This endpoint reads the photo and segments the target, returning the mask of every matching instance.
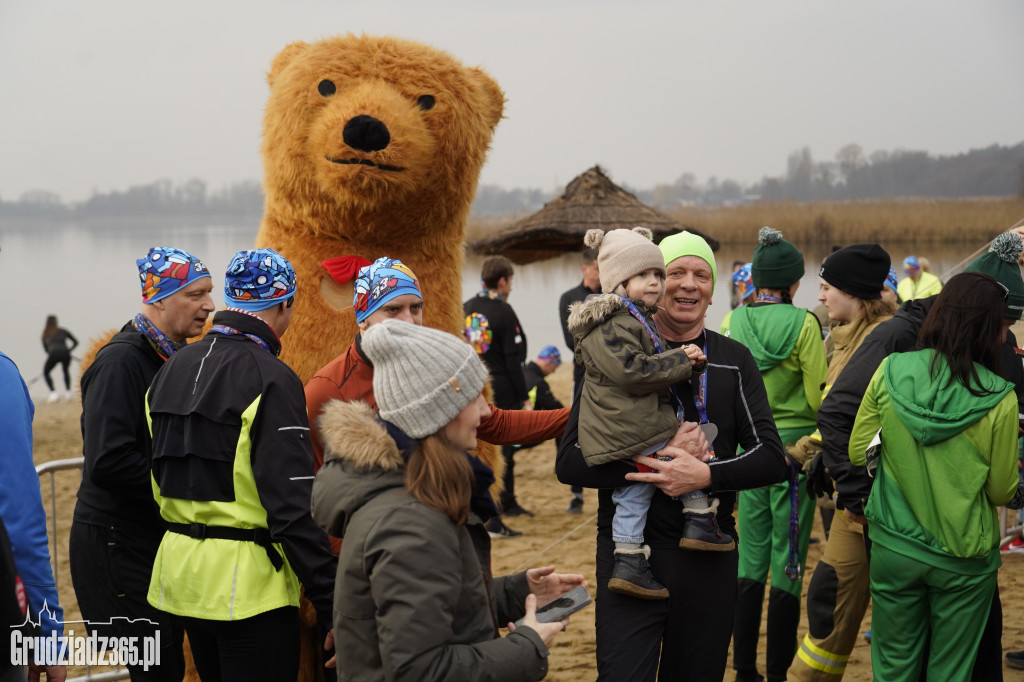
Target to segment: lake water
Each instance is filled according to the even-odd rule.
[[[152,245],[173,245],[203,257],[214,276],[215,302],[220,308],[224,269],[233,252],[253,246],[258,225],[176,225],[167,221],[158,225],[116,226],[6,221],[0,224],[0,281],[4,282],[3,323],[0,327],[0,349],[14,359],[26,381],[33,381],[30,390],[35,399],[45,398],[48,390],[39,378],[45,358],[40,339],[47,314],[57,315],[60,325],[72,331],[82,344],[73,354],[81,357],[92,338],[122,325],[140,309],[140,291],[135,260],[145,255]],[[581,278],[578,254],[567,254],[561,257],[517,267],[511,301],[526,332],[531,357],[547,344],[554,344],[567,356],[557,314],[557,303],[561,293],[577,284]],[[754,247],[724,246],[716,255],[720,275],[706,325],[716,331],[729,308],[729,276],[733,260],[750,261]],[[828,249],[804,249],[808,269],[794,300],[797,305],[812,308],[816,305],[818,264]],[[933,272],[941,276],[969,255],[972,248],[929,249]],[[463,267],[463,300],[479,290],[479,270],[483,257],[469,255]],[[906,246],[892,245],[887,247],[896,264],[911,252]],[[51,374],[60,386],[58,368]],[[71,365],[77,384],[77,363]]]

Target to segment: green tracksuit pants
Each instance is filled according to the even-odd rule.
[[[970,679],[997,582],[997,571],[979,575],[964,575],[936,568],[892,551],[876,542],[872,547],[870,578],[872,605],[872,665],[875,682],[917,682],[922,665],[926,667],[927,679],[948,682],[966,682]],[[928,661],[921,661],[927,640],[929,647]]]
[[[789,531],[791,510],[789,482],[784,482],[757,489],[741,491],[738,497],[739,558],[737,603],[733,630],[733,667],[740,672],[755,672],[757,649],[766,583],[770,574],[771,582],[768,603],[766,646],[766,675],[768,680],[784,680],[797,648],[797,630],[799,622],[802,579],[791,580],[784,571],[789,561],[790,542]],[[807,494],[804,477],[800,475],[798,490],[798,563],[802,577],[816,506],[816,500]],[[815,431],[813,427],[801,429],[779,429],[783,443],[793,443],[801,437]]]

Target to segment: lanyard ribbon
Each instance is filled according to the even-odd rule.
[[[659,334],[649,325],[646,318],[627,297],[621,297],[629,312],[642,326],[648,335],[656,354],[664,353],[661,343]],[[677,412],[681,417],[683,410],[682,402],[677,393],[674,385],[669,387],[669,391],[677,406]]]
[[[800,542],[799,531],[799,469],[791,462],[789,466],[789,478],[788,482],[790,496],[789,543],[789,556],[785,571],[786,576],[791,580],[800,580],[802,576],[802,569],[799,558],[799,546]]]
[[[707,384],[708,368],[696,380],[690,382],[693,389],[694,402],[698,415],[700,424],[709,423],[707,408]],[[645,317],[628,298],[622,297],[628,311],[643,327],[647,333],[653,345],[655,352],[659,354],[663,352],[660,338],[655,329],[652,329]],[[673,385],[668,388],[677,405],[678,420],[682,421],[683,415],[683,405]],[[707,356],[707,340],[706,331],[702,330],[703,342],[702,352]],[[714,457],[714,447],[709,442],[709,453]]]
[[[242,335],[246,337],[268,352],[273,353],[271,346],[264,340],[258,336],[253,334],[243,332],[228,325],[219,324],[213,326],[210,330],[227,335]]]

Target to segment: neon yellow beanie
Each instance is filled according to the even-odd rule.
[[[666,268],[672,261],[685,256],[696,256],[707,262],[711,270],[714,288],[717,282],[717,272],[716,261],[712,249],[702,237],[687,231],[683,231],[664,238],[659,245],[664,257]]]

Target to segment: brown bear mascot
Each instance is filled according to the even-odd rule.
[[[457,333],[461,328],[461,275],[464,227],[493,131],[501,117],[504,99],[498,85],[480,69],[466,67],[442,51],[412,41],[350,34],[314,43],[292,43],[275,58],[269,75],[270,93],[264,117],[263,143],[265,211],[256,246],[274,248],[290,260],[298,275],[299,288],[293,318],[282,357],[306,383],[315,371],[344,351],[357,333],[351,284],[359,263],[385,256],[399,259],[415,272],[425,299],[424,324]]]
[[[415,273],[425,301],[424,325],[459,333],[462,327],[461,276],[465,224],[493,131],[502,116],[504,97],[497,84],[480,69],[465,67],[447,53],[410,40],[349,35],[312,43],[294,42],[277,55],[268,74],[270,93],[264,117],[263,142],[265,210],[256,246],[273,248],[290,260],[298,274],[298,294],[282,357],[306,383],[316,371],[349,347],[357,331],[353,306],[353,281],[359,266],[384,255],[401,260]],[[320,679],[318,638],[311,605],[303,601],[304,629],[300,681]],[[503,463],[494,448],[484,446],[478,454],[500,474]]]

